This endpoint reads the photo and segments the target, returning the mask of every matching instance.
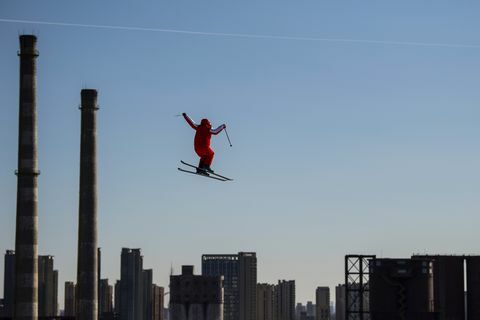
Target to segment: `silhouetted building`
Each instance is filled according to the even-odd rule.
[[[336,286],[335,291],[335,297],[336,295],[335,304],[335,319],[338,320],[345,320],[346,315],[345,314],[346,308],[345,301],[346,289],[345,284],[340,284]]]
[[[300,302],[296,304],[295,309],[295,319],[300,320],[302,311],[303,312],[306,312],[306,306],[305,306]]]
[[[408,319],[427,320],[434,319],[433,306],[433,282],[431,261],[428,259],[423,260],[419,259],[371,259],[370,264],[370,311],[372,320],[395,320]]]
[[[239,255],[239,312],[240,320],[256,320],[256,296],[257,274],[257,262],[256,253],[252,252],[240,252]]]
[[[114,289],[114,312],[116,315],[120,314],[120,288],[121,288],[120,284],[121,284],[120,280],[118,280],[115,282]]]
[[[153,284],[152,287],[152,298],[153,302],[152,307],[152,320],[164,320],[164,288]]]
[[[223,280],[221,276],[216,276],[194,275],[193,266],[182,266],[182,275],[170,275],[170,310],[171,320],[223,320],[223,289],[222,284]]]
[[[316,311],[315,308],[315,303],[314,305],[312,301],[307,301],[306,307],[307,319],[310,320],[314,320],[315,318]]]
[[[202,256],[202,275],[209,276],[223,276],[224,282],[224,320],[239,320],[239,269],[238,254],[206,254]]]
[[[316,292],[316,320],[330,320],[330,291],[329,287],[317,287]]]
[[[64,316],[69,317],[75,317],[75,295],[76,287],[74,283],[72,282],[67,281],[66,283],[65,281],[64,302]]]
[[[480,256],[471,256],[466,258],[467,263],[466,267],[467,273],[467,311],[468,320],[480,319]]]
[[[142,272],[143,282],[142,287],[143,285],[143,311],[144,319],[147,320],[151,320],[153,317],[153,307],[154,303],[153,298],[153,273],[152,269],[147,269],[149,270],[143,270]]]
[[[293,280],[287,281],[283,280],[279,280],[277,285],[275,287],[275,314],[274,316],[276,320],[295,320],[295,281]]]
[[[119,312],[120,320],[143,320],[143,313],[144,309],[143,304],[143,279],[142,275],[143,271],[143,257],[140,249],[135,249],[123,248],[121,255],[121,275],[119,297]]]
[[[39,55],[36,49],[37,37],[32,35],[20,35],[20,49],[18,53],[20,60],[19,129],[17,180],[17,199],[15,244],[16,264],[15,262],[14,317],[20,319],[36,320],[38,316],[38,189],[37,178],[40,173],[38,169],[37,142],[36,79],[36,59]]]
[[[417,256],[412,256],[412,259],[427,259],[433,262],[433,276],[434,300],[433,304],[439,320],[461,319],[465,319],[465,306],[464,283],[464,256],[451,256],[427,255]]]
[[[13,318],[14,308],[13,302],[14,300],[15,276],[15,252],[12,250],[7,250],[5,254],[4,267],[4,291],[3,308],[1,316]]]
[[[257,290],[256,295],[257,299],[256,308],[257,309],[256,318],[258,320],[274,320],[274,285],[268,284],[257,284]]]
[[[48,255],[38,257],[38,313],[39,317],[53,317],[58,315],[58,271],[54,269],[54,257],[49,255]]]
[[[112,313],[113,311],[113,287],[108,283],[108,279],[101,279],[99,283],[100,283],[99,298],[100,296],[99,303],[99,314],[101,318],[105,313]]]
[[[251,252],[240,252],[237,254],[207,254],[202,256],[202,275],[211,276],[224,276],[224,320],[255,320],[256,314],[256,293],[257,265],[256,254]]]

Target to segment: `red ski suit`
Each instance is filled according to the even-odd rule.
[[[187,122],[196,132],[194,140],[194,149],[197,154],[200,158],[199,168],[207,167],[210,168],[214,157],[214,152],[210,146],[211,138],[212,134],[217,136],[222,130],[226,128],[225,124],[222,125],[215,129],[211,130],[211,125],[208,119],[202,119],[200,125],[197,124],[190,118],[184,113],[182,114]]]

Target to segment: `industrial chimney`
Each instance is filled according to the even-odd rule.
[[[38,55],[36,48],[37,38],[32,35],[20,35],[20,49],[18,53],[20,60],[19,124],[18,165],[16,172],[17,180],[16,238],[15,243],[15,278],[14,319],[37,319],[38,309],[38,262],[37,258],[38,252],[38,214],[37,210],[38,194],[37,178],[39,174],[37,160],[36,88],[36,59]]]
[[[98,293],[97,266],[98,262],[97,251],[97,194],[96,171],[96,127],[97,91],[92,89],[85,89],[81,91],[81,133],[80,166],[79,209],[78,259],[77,264],[77,277],[76,308],[77,320],[98,320]]]

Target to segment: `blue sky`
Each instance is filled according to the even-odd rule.
[[[340,284],[343,278],[343,255],[350,253],[370,253],[391,257],[422,253],[479,253],[478,241],[480,176],[479,165],[480,48],[262,39],[24,24],[0,22],[0,216],[0,252],[14,248],[18,101],[18,34],[34,32],[38,37],[38,108],[39,148],[39,253],[55,255],[55,265],[60,271],[60,294],[63,298],[63,282],[76,278],[79,154],[80,90],[87,87],[99,90],[98,134],[99,180],[99,243],[103,250],[103,278],[118,279],[121,247],[140,247],[143,251],[145,268],[154,268],[154,281],[167,287],[171,263],[177,271],[183,263],[199,265],[201,253],[258,252],[258,278],[262,283],[294,278],[297,282],[297,301],[313,300],[315,286]],[[480,3],[455,1],[163,1],[72,1],[0,1],[0,19],[11,19],[281,36],[480,45]],[[178,160],[197,161],[192,147],[193,131],[175,115],[184,111],[196,119],[207,117],[216,125],[226,122],[234,146],[230,148],[223,134],[214,138],[214,169],[236,179],[234,183],[220,183],[177,172]]]

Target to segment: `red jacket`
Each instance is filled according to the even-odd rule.
[[[222,130],[226,128],[225,124],[223,124],[217,128],[212,130],[211,124],[208,119],[202,119],[200,125],[196,124],[193,120],[184,113],[182,114],[187,122],[196,132],[194,140],[194,146],[196,150],[209,149],[210,145],[212,133],[214,135],[218,135]]]

